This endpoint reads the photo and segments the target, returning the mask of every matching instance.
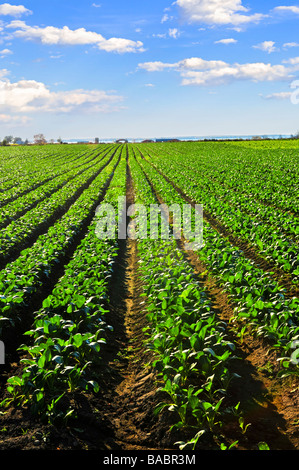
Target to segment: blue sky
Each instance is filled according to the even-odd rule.
[[[299,4],[283,0],[274,1],[238,0],[154,0],[141,2],[136,0],[50,0],[21,0],[21,3],[0,3],[0,139],[9,134],[32,140],[34,134],[43,133],[47,139],[98,138],[137,138],[216,135],[279,134],[291,134],[299,131]]]

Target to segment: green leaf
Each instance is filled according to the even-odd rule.
[[[259,450],[270,450],[270,449],[267,443],[265,442],[259,442],[258,445]]]
[[[50,298],[46,298],[43,302],[43,308],[49,308],[51,305],[51,300]]]
[[[7,380],[7,384],[8,383],[13,386],[21,386],[22,384],[22,379],[20,377],[14,376],[12,377],[11,377]]]
[[[73,341],[75,345],[75,346],[79,348],[83,343],[83,336],[79,333],[77,333],[77,334],[73,336]]]
[[[44,368],[46,361],[46,357],[44,353],[39,359],[38,362],[38,367],[42,369]]]
[[[264,304],[265,305],[263,301],[262,300],[258,300],[255,304],[256,305],[254,305],[256,309],[261,310],[265,309],[264,308]]]

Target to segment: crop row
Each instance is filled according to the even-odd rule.
[[[156,158],[152,157],[154,164],[168,177],[192,200],[203,204],[206,211],[215,217],[234,235],[254,246],[258,253],[265,259],[275,263],[282,269],[292,275],[292,281],[295,285],[299,280],[299,263],[298,244],[280,231],[278,221],[273,222],[269,214],[266,223],[259,215],[259,211],[267,210],[252,199],[242,198],[240,194],[228,191],[219,184],[208,181],[193,168],[192,161],[181,164],[179,159],[171,158]],[[281,213],[281,222],[287,225],[288,217]],[[294,219],[292,233],[296,235],[298,228]],[[169,163],[171,159],[172,163],[176,167],[172,167]]]
[[[271,142],[265,147],[258,143],[223,143],[189,143],[176,143],[168,145],[168,149],[160,144],[155,145],[145,144],[152,151],[158,151],[164,155],[169,153],[178,158],[183,162],[187,161],[194,170],[199,169],[202,175],[223,183],[229,188],[248,196],[249,200],[253,197],[265,204],[286,211],[299,214],[298,183],[298,151],[296,145],[292,147],[286,142]]]
[[[38,296],[52,279],[61,262],[77,240],[84,232],[86,223],[88,223],[98,203],[103,196],[120,158],[121,149],[118,147],[113,153],[113,158],[74,203],[64,215],[48,228],[47,232],[39,236],[34,244],[23,251],[16,260],[8,264],[0,273],[0,333],[3,339],[7,334],[11,337],[16,327],[21,325],[28,320],[28,306],[34,297]]]
[[[110,149],[106,157],[90,167],[89,165],[72,179],[66,183],[63,187],[47,198],[38,203],[33,209],[27,212],[17,220],[13,221],[1,231],[0,240],[0,264],[8,260],[15,250],[19,251],[26,246],[26,242],[43,227],[47,225],[52,220],[64,212],[67,207],[73,203],[78,196],[93,180],[111,160],[112,154]]]
[[[74,415],[74,408],[70,407],[67,397],[81,390],[97,392],[99,388],[96,378],[103,373],[101,349],[111,328],[106,322],[105,317],[109,303],[108,293],[109,283],[118,249],[118,239],[99,240],[96,236],[97,215],[88,226],[88,230],[65,269],[63,276],[59,279],[50,295],[44,299],[42,307],[34,315],[34,321],[31,329],[24,334],[32,337],[32,342],[19,348],[27,356],[21,360],[22,374],[8,379],[8,396],[1,405],[18,404],[29,404],[32,413],[49,422],[65,421]],[[115,171],[103,202],[116,200],[120,196],[124,196],[126,189],[126,159],[124,153]]]
[[[21,184],[20,178],[21,176],[26,179],[29,174],[33,174],[38,171],[38,166],[36,165],[37,157],[40,162],[40,165],[43,166],[43,160],[42,156],[36,156],[37,152],[32,149],[26,148],[20,153],[20,149],[16,147],[12,148],[1,147],[1,159],[0,168],[1,174],[0,178],[1,188],[0,193],[5,192],[18,183],[18,178]],[[34,164],[30,166],[30,162]],[[47,151],[49,155],[49,150],[47,150]]]
[[[248,164],[245,171],[242,172],[242,166],[237,165],[235,161],[228,160],[229,164],[224,157],[220,168],[219,159],[199,159],[197,155],[190,152],[183,157],[175,151],[170,156],[172,163],[186,170],[192,168],[192,174],[200,184],[203,191],[209,190],[213,198],[218,198],[222,201],[229,204],[235,210],[249,215],[260,222],[271,226],[274,230],[278,230],[284,232],[294,238],[299,234],[298,218],[288,212],[279,210],[260,202],[259,201],[261,186],[264,186],[264,176],[260,169],[255,169],[255,173],[248,171]],[[294,193],[296,193],[296,189],[294,181],[292,188]],[[151,155],[160,155],[152,149]],[[285,179],[283,185],[284,189],[286,185]],[[168,160],[164,153],[164,159]],[[272,178],[270,178],[271,184],[273,184]],[[270,174],[266,172],[267,178]]]
[[[82,148],[80,153],[72,147],[67,151],[64,149],[53,154],[50,150],[41,154],[39,149],[30,149],[30,152],[24,152],[21,157],[18,163],[12,158],[7,165],[6,172],[8,175],[6,181],[2,181],[0,195],[0,207],[22,195],[40,186],[55,176],[67,171],[66,165],[70,165],[85,158],[91,152],[86,152],[86,148]],[[1,166],[3,166],[3,161],[1,157]]]
[[[193,269],[184,259],[183,253],[177,248],[176,242],[172,237],[168,240],[138,240],[137,244],[139,257],[138,273],[142,281],[144,302],[142,302],[147,311],[148,326],[144,330],[146,337],[145,344],[153,355],[152,365],[156,371],[161,385],[159,389],[165,399],[159,403],[155,409],[155,413],[159,413],[166,408],[174,415],[172,429],[187,431],[190,441],[178,443],[183,447],[195,446],[200,437],[207,432],[216,432],[219,424],[230,413],[225,401],[231,382],[238,377],[229,370],[229,365],[234,356],[235,346],[227,339],[226,324],[218,319],[213,309],[211,300],[202,286],[195,277]],[[137,201],[146,205],[158,203],[140,166],[131,154],[129,161]],[[235,410],[239,407],[236,403]]]
[[[209,224],[203,223],[203,236],[204,246],[196,252],[199,258],[230,295],[231,300],[235,308],[235,316],[245,328],[252,328],[258,335],[268,339],[274,347],[278,348],[285,353],[283,364],[290,373],[297,371],[298,367],[292,361],[293,347],[299,336],[298,318],[299,310],[299,300],[295,298],[290,299],[285,296],[285,290],[269,275],[263,271],[252,261],[247,258],[242,251],[231,245],[228,239],[223,237]],[[178,194],[170,183],[148,162],[139,155],[137,159],[154,188],[156,193],[163,197],[164,203],[170,205],[174,203],[185,204],[184,198]]]
[[[80,159],[76,162],[77,164],[75,167],[69,168],[69,162],[67,161],[60,174],[54,176],[47,182],[36,189],[31,191],[2,208],[2,212],[0,216],[0,227],[2,228],[34,207],[38,203],[63,187],[67,183],[88,169],[88,167],[92,168],[92,162],[96,157],[99,162],[100,155],[92,156],[92,154],[87,161],[85,155],[83,160],[80,165]]]

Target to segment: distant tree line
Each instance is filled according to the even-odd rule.
[[[28,139],[24,140],[20,137],[15,137],[11,135],[7,136],[6,135],[2,141],[0,141],[0,145],[5,146],[13,144],[22,145],[28,145],[29,143]]]
[[[17,145],[29,145],[29,143],[28,139],[23,140],[21,137],[15,137],[11,135],[9,135],[4,137],[4,139],[0,142],[0,146]],[[50,138],[49,143],[45,138],[44,134],[40,133],[33,136],[33,143],[36,145],[43,145],[48,144],[46,143],[54,144],[55,140]],[[59,144],[64,144],[60,136],[57,140],[58,145]]]

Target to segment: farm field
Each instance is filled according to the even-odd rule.
[[[160,142],[89,145],[54,145],[19,147],[2,147],[0,152],[0,340],[5,346],[5,364],[0,365],[0,450],[30,449],[53,450],[299,450],[299,149],[297,140],[234,142]],[[203,206],[203,246],[187,247],[192,238],[177,226],[174,215],[170,214],[168,236],[152,237],[147,217],[138,219],[136,209],[156,205],[163,210],[173,205],[181,212],[188,204],[194,228],[196,204]],[[133,230],[120,237],[99,237],[99,209],[103,203],[114,209],[115,226]],[[138,237],[138,230],[144,221],[146,237]]]

